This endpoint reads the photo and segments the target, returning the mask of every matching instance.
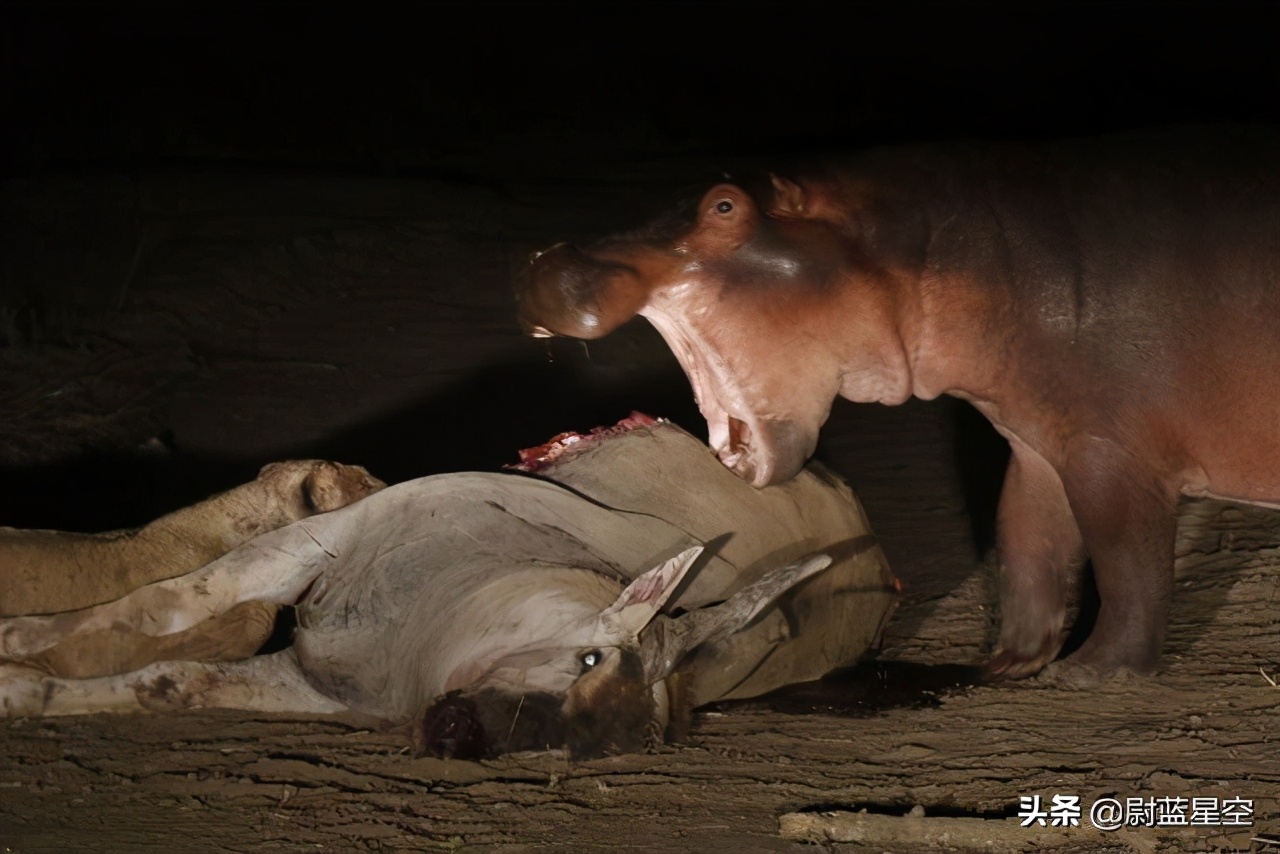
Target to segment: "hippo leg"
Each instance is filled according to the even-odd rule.
[[[67,679],[47,676],[18,665],[0,665],[0,716],[54,716],[110,712],[125,713],[143,711],[165,712],[183,709],[223,708],[262,712],[335,713],[348,707],[321,694],[308,683],[291,648],[275,654],[227,663],[168,661],[155,663],[129,674],[85,679]]]
[[[998,649],[987,666],[988,675],[1006,678],[1021,678],[1035,674],[1056,656],[1065,638],[1064,626],[1069,585],[1080,570],[1084,559],[1083,543],[1060,478],[1049,462],[1015,439],[998,509],[998,547],[1001,569],[1000,601],[1001,627]]]
[[[1053,677],[1082,687],[1097,681],[1098,676],[1124,668],[1140,674],[1154,671],[1160,657],[1174,583],[1177,490],[1152,475],[1153,470],[1110,441],[1092,438],[1085,440],[1084,453],[1072,453],[1064,479],[1066,491],[1092,560],[1100,602],[1096,625],[1080,649],[1054,667]]]

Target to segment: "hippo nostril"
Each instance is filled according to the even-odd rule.
[[[475,703],[462,697],[450,696],[430,707],[423,716],[421,724],[421,738],[422,752],[441,758],[475,759],[482,757],[484,750],[484,729],[479,720]]]

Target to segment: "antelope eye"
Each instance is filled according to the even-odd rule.
[[[728,200],[721,200],[716,204],[715,209],[719,214],[726,214],[732,211],[734,206],[732,202]]]
[[[580,654],[580,661],[582,666],[583,672],[589,671],[599,665],[603,659],[603,654],[599,649],[594,649]]]

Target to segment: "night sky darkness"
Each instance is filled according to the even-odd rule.
[[[674,151],[732,155],[954,136],[1049,136],[1193,121],[1277,120],[1278,3],[1258,3],[561,3],[378,4],[9,3],[3,5],[3,168],[7,174],[83,168],[140,168],[208,163],[413,176],[457,171],[489,180],[555,177],[581,164]]]

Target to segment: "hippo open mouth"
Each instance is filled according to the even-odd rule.
[[[751,363],[758,341],[717,341],[718,324],[690,323],[690,315],[707,321],[714,307],[694,297],[704,290],[697,285],[699,264],[682,259],[682,254],[651,256],[612,244],[587,253],[569,244],[560,244],[532,257],[530,267],[517,286],[521,324],[534,337],[561,335],[586,339],[600,338],[637,314],[649,320],[669,346],[689,378],[700,409],[708,424],[708,442],[720,461],[736,475],[757,488],[794,478],[816,446],[817,425],[798,426],[789,382],[776,382],[779,372],[757,370]],[[654,275],[669,279],[659,295],[648,280]],[[665,269],[656,273],[653,264]]]
[[[785,481],[795,476],[815,450],[815,443],[791,421],[757,420],[755,431],[748,422],[727,415],[728,446],[716,453],[721,462],[737,475],[758,488]]]
[[[785,478],[773,478],[775,466],[767,454],[756,453],[761,447],[755,439],[755,432],[749,422],[727,414],[723,414],[723,431],[727,438],[723,446],[712,443],[718,458],[723,465],[748,482],[757,487],[765,486]],[[709,429],[714,422],[708,418]]]
[[[790,479],[799,472],[816,447],[816,432],[811,438],[791,420],[765,418],[748,404],[749,394],[735,378],[737,374],[713,346],[692,337],[686,325],[677,322],[662,311],[651,306],[641,311],[665,340],[690,380],[700,411],[708,423],[708,442],[722,464],[753,486],[759,488]]]
[[[731,416],[727,416],[727,426],[729,442],[727,449],[717,454],[725,466],[733,470],[742,462],[750,446],[751,428],[746,422]]]

